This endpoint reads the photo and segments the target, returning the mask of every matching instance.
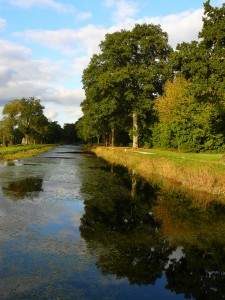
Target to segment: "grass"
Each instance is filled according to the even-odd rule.
[[[157,155],[155,156],[161,157],[183,161],[188,161],[188,160],[192,161],[201,162],[213,162],[222,163],[223,158],[224,154],[218,153],[214,154],[198,153],[186,153],[171,151],[167,151],[156,149],[139,149],[135,150],[131,149],[128,149],[128,151],[141,154],[148,154],[146,153]]]
[[[39,153],[44,152],[51,149],[55,147],[57,145],[49,144],[38,144],[36,145],[18,145],[6,147],[0,147],[0,161],[11,160],[19,159],[31,156],[36,155]]]
[[[188,188],[197,191],[201,191],[216,195],[220,195],[225,196],[225,164],[223,154],[212,154],[186,153],[158,150],[160,149],[139,149],[135,150],[131,148],[113,147],[97,147],[93,150],[97,156],[101,157],[112,163],[123,165],[129,169],[145,178],[147,180],[160,180],[171,184]]]

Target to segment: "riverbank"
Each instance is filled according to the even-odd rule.
[[[101,147],[92,148],[93,152],[98,156],[112,163],[122,165],[126,167],[132,172],[141,176],[147,180],[153,180],[162,181],[164,185],[172,185],[180,187],[188,188],[189,190],[209,193],[213,195],[225,196],[225,163],[223,154],[213,154],[185,153],[165,151],[153,149],[137,149],[118,147]]]
[[[39,144],[37,145],[20,145],[5,147],[1,147],[0,150],[0,163],[1,161],[10,160],[14,160],[21,159],[27,157],[36,155],[39,153],[47,151],[57,146],[53,144]]]

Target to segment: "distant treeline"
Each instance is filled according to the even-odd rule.
[[[3,114],[3,118],[0,122],[0,143],[5,146],[19,144],[23,143],[23,144],[60,143],[74,143],[79,141],[75,131],[75,124],[64,124],[63,128],[55,121],[49,121],[43,112],[44,106],[42,106],[40,100],[33,97],[29,97],[31,98],[14,99],[4,106],[2,114]]]
[[[160,25],[146,24],[138,24],[131,30],[123,30],[105,35],[105,40],[100,43],[100,54],[93,55],[88,66],[83,73],[82,81],[85,92],[85,98],[81,105],[84,116],[76,124],[76,129],[79,137],[85,141],[103,142],[118,145],[133,142],[133,147],[143,146],[170,149],[176,149],[184,151],[220,151],[224,149],[225,141],[225,10],[225,3],[220,7],[212,7],[209,1],[205,1],[204,6],[203,26],[199,34],[199,40],[188,43],[179,43],[174,51],[168,43],[168,34],[162,31]]]

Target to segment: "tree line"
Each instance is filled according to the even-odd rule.
[[[50,143],[59,143],[63,142],[70,143],[74,143],[78,141],[78,139],[75,133],[75,123],[73,124],[65,123],[63,129],[57,121],[52,121],[48,120],[43,111],[44,107],[41,103],[40,99],[37,99],[33,97],[29,97],[31,98],[14,99],[5,105],[2,112],[3,117],[0,123],[0,144],[5,146],[18,144],[25,143],[23,144]]]
[[[76,130],[80,138],[85,141],[102,142],[113,145],[127,144],[132,143],[134,148],[141,146],[156,147],[186,151],[200,151],[213,150],[220,151],[224,149],[225,137],[225,3],[220,7],[212,7],[209,0],[204,3],[203,25],[200,32],[198,41],[193,41],[189,43],[183,42],[174,49],[168,44],[168,34],[162,30],[159,25],[147,24],[136,24],[132,30],[123,30],[106,35],[104,40],[100,43],[100,54],[94,54],[90,60],[89,64],[83,72],[82,81],[85,92],[85,98],[81,104],[83,115],[76,124]]]

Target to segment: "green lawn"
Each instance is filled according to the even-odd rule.
[[[129,149],[129,151],[135,151],[135,153],[139,153],[144,155],[148,155],[147,152],[150,155],[153,154],[158,157],[163,157],[169,159],[189,160],[207,162],[212,162],[221,163],[225,162],[223,160],[224,154],[222,153],[214,153],[210,154],[206,153],[185,153],[173,151],[167,151],[156,149],[136,149],[138,150]]]
[[[17,145],[6,147],[0,147],[0,160],[4,160],[17,159],[28,156],[31,156],[48,150],[55,147],[57,145],[43,144],[38,144],[36,145]]]

